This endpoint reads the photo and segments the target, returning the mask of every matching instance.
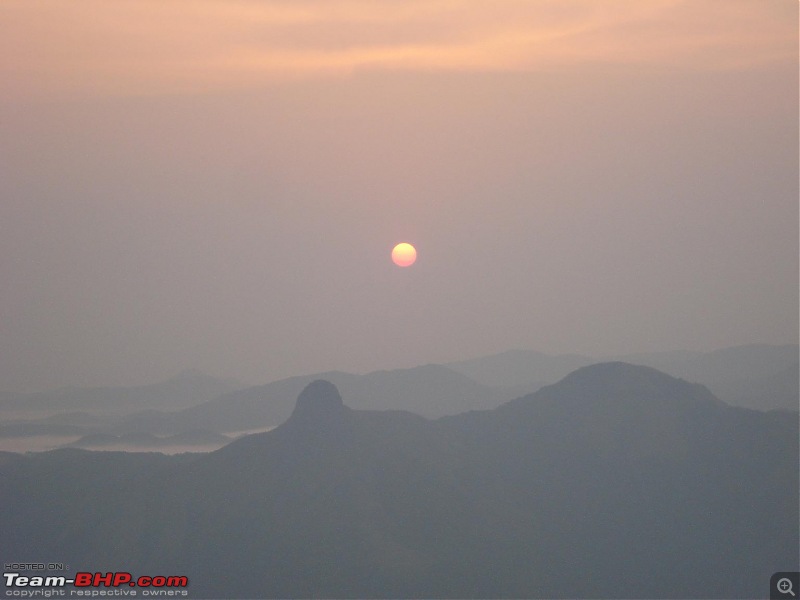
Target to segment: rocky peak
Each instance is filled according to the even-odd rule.
[[[335,385],[325,380],[315,380],[307,385],[299,395],[293,412],[289,421],[296,423],[317,423],[322,425],[331,424],[341,420],[348,410],[344,405],[339,392]]]

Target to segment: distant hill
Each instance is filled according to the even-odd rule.
[[[800,379],[797,374],[800,361],[800,348],[796,345],[773,346],[769,345],[747,345],[702,353],[658,353],[624,356],[621,360],[650,366],[687,380],[703,383],[722,399],[730,404],[763,410],[783,409],[796,410],[800,407]]]
[[[497,354],[451,363],[444,365],[485,385],[496,386],[534,386],[534,390],[543,385],[556,382],[577,368],[599,362],[591,357],[573,354],[559,355],[551,355],[531,350],[511,350]]]
[[[724,379],[708,385],[720,397],[726,399],[730,404],[765,410],[783,409],[797,410],[800,399],[800,393],[797,388],[800,380],[800,367],[795,363],[777,372],[766,375],[749,378],[736,378]]]
[[[800,358],[800,347],[796,345],[773,345],[751,344],[741,346],[726,348],[704,353],[684,352],[648,353],[622,356],[620,360],[666,369],[666,367],[676,372],[676,376],[690,380],[700,380],[717,381],[737,379],[750,379],[778,372],[788,366],[797,365]]]
[[[428,417],[436,417],[472,410],[493,408],[504,402],[520,395],[520,388],[492,387],[480,384],[461,374],[439,365],[429,365],[407,369],[374,372],[366,375],[332,372],[290,378],[230,393],[171,415],[156,413],[132,416],[119,426],[127,430],[153,431],[158,428],[171,430],[202,429],[217,431],[234,431],[281,424],[290,416],[297,396],[307,384],[316,379],[323,378],[335,384],[347,398],[353,408],[373,410],[404,410]]]
[[[90,411],[103,414],[127,414],[149,409],[168,411],[175,411],[208,401],[221,395],[243,387],[233,380],[215,378],[197,371],[189,370],[163,382],[139,386],[121,387],[64,388],[48,392],[35,394],[5,394],[0,400],[0,411],[6,412],[55,413],[82,411]]]
[[[162,456],[64,450],[32,455],[0,454],[1,554],[5,556],[56,556],[80,570],[188,575],[192,597],[241,598],[432,598],[743,598],[762,597],[772,572],[797,569],[798,525],[798,413],[760,412],[724,405],[703,386],[679,380],[651,368],[609,362],[581,368],[555,384],[491,410],[472,411],[431,421],[406,411],[359,411],[345,406],[335,385],[318,379],[305,385],[288,420],[270,432],[248,436],[206,455]]]
[[[719,397],[729,404],[763,410],[783,409],[796,410],[800,405],[800,379],[796,376],[800,357],[798,346],[746,345],[704,353],[682,351],[638,354],[613,357],[594,358],[580,355],[559,355],[553,356],[530,350],[514,350],[494,355],[448,364],[447,366],[485,385],[528,385],[534,389],[559,380],[574,369],[603,361],[616,360],[653,367],[674,376],[706,385]]]
[[[151,436],[168,436],[195,430],[206,430],[221,433],[262,429],[282,424],[291,414],[296,397],[309,382],[321,377],[334,382],[347,396],[353,407],[361,409],[396,409],[412,411],[428,417],[436,417],[470,410],[494,408],[504,402],[536,388],[531,386],[507,387],[493,387],[480,384],[461,374],[441,365],[427,365],[408,369],[375,372],[364,375],[334,372],[287,378],[263,385],[230,391],[180,410],[170,410],[166,399],[160,409],[147,409],[131,412],[119,410],[115,412],[107,407],[146,406],[141,394],[137,405],[132,399],[141,388],[92,388],[92,406],[101,406],[103,397],[110,403],[103,410],[60,412],[41,418],[9,420],[0,425],[0,438],[17,438],[37,436],[116,436],[147,433]],[[145,386],[152,400],[152,392],[165,393],[165,386]],[[55,407],[58,394],[46,396],[47,401]],[[218,389],[209,387],[207,397]],[[39,402],[35,405],[42,409],[45,403]],[[172,404],[179,395],[172,394]]]
[[[224,433],[249,431],[277,426],[290,416],[296,395],[311,381],[322,377],[336,385],[354,409],[407,410],[432,419],[465,411],[492,409],[513,398],[530,393],[580,367],[596,363],[593,358],[577,355],[550,356],[536,351],[516,350],[446,365],[430,365],[391,371],[379,371],[363,375],[333,372],[293,377],[250,388],[235,389],[235,382],[213,379],[191,371],[165,383],[133,388],[100,388],[64,390],[32,396],[0,396],[0,414],[5,418],[0,427],[0,439],[8,439],[12,448],[20,448],[21,438],[31,438],[31,449],[43,450],[64,443],[63,436],[148,434],[165,437],[196,429]],[[622,361],[654,367],[675,376],[708,386],[714,394],[731,405],[766,410],[797,410],[800,406],[800,354],[797,346],[750,345],[704,353],[678,351],[625,356]],[[61,437],[61,441],[49,443],[51,437]]]

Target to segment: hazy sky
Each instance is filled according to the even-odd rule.
[[[798,335],[798,4],[793,0],[546,0],[489,2],[465,0],[201,0],[3,0],[0,4],[0,390],[37,390],[63,385],[130,384],[155,381],[190,367],[255,383],[290,375],[336,369],[361,372],[462,359],[514,348],[599,355],[673,349],[705,350],[746,343],[796,343]],[[391,247],[402,240],[417,246],[417,264],[403,270],[390,262]]]

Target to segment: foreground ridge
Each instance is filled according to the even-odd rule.
[[[796,413],[765,413],[725,406],[705,389],[647,367],[607,362],[578,369],[557,383],[488,411],[475,411],[433,420],[398,411],[357,411],[346,407],[336,386],[325,380],[312,381],[299,395],[291,417],[275,430],[242,438],[209,455],[165,457],[62,450],[31,456],[6,455],[0,465],[0,477],[9,483],[0,490],[7,517],[0,524],[0,542],[18,554],[53,553],[88,571],[170,572],[189,576],[191,597],[483,598],[498,597],[744,598],[761,596],[772,572],[795,569],[798,540],[798,426]]]

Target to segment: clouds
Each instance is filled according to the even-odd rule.
[[[732,69],[760,63],[793,59],[796,52],[796,4],[789,2],[761,2],[749,0],[668,0],[597,2],[593,0],[507,0],[501,3],[443,0],[410,0],[402,3],[348,0],[246,1],[203,0],[190,3],[140,0],[87,0],[83,2],[8,0],[0,8],[0,72],[7,83],[5,94],[13,97],[60,95],[130,94],[141,95],[254,87],[279,79],[347,75],[360,70],[434,70],[537,71],[584,63],[641,64],[699,69]]]

